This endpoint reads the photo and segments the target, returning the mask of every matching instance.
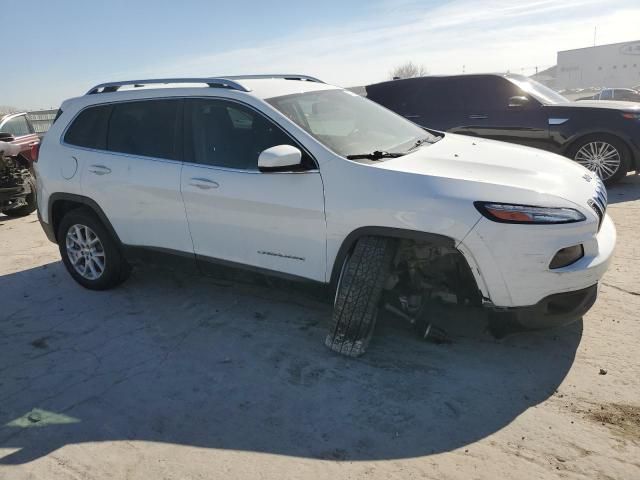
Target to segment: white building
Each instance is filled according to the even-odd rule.
[[[557,65],[553,87],[559,90],[598,87],[632,87],[640,85],[640,41],[633,41],[557,52]]]

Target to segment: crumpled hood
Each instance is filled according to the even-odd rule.
[[[463,180],[479,183],[510,187],[527,190],[541,194],[548,194],[561,197],[574,202],[581,202],[592,197],[595,187],[594,175],[586,169],[565,157],[541,150],[497,141],[446,133],[442,139],[434,144],[421,147],[414,152],[401,157],[374,164],[376,167],[408,173]]]

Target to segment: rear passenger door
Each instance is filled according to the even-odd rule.
[[[527,94],[514,84],[499,76],[470,76],[456,78],[464,106],[464,113],[458,126],[451,128],[452,132],[482,137],[514,143],[550,150],[554,150],[554,144],[550,141],[548,115],[541,104],[535,99]],[[529,101],[527,105],[515,107],[510,107],[510,99],[517,96],[527,97]]]
[[[65,135],[65,144],[77,146],[69,154],[81,165],[81,188],[84,194],[98,203],[112,224],[123,243],[131,246],[152,247],[193,253],[193,249],[180,192],[180,180],[182,135],[181,122],[183,101],[179,99],[152,99],[140,101],[123,102],[87,108],[79,115]]]
[[[321,178],[313,159],[282,129],[261,113],[243,104],[229,100],[205,98],[185,100],[185,162],[182,174],[182,192],[196,255],[204,269],[215,263],[242,264],[321,281],[325,281],[326,236],[323,187]],[[297,171],[260,172],[257,165],[259,153],[270,147],[287,143],[302,149],[304,168]]]

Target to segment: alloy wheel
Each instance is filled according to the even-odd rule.
[[[97,280],[104,273],[105,267],[105,252],[101,241],[94,231],[86,225],[75,224],[68,229],[66,236],[66,250],[68,258],[76,271],[79,274],[84,278],[90,280]]]
[[[612,177],[620,168],[622,159],[620,153],[617,148],[609,143],[601,141],[596,141],[585,144],[579,149],[575,155],[574,160],[591,171],[595,173],[603,180],[607,180]]]

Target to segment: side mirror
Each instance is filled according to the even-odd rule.
[[[296,147],[289,145],[279,145],[267,149],[260,153],[258,160],[258,166],[259,170],[265,172],[274,171],[289,170],[300,166],[302,159],[302,152]]]
[[[522,108],[528,105],[529,103],[529,98],[525,96],[514,96],[509,99],[509,108]]]
[[[15,140],[15,139],[12,134],[5,132],[0,132],[0,141],[7,142],[11,142]]]

